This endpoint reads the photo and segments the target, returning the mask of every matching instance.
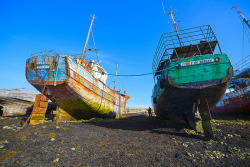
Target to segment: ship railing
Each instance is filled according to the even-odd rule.
[[[51,51],[44,51],[31,54],[31,57],[45,56],[49,56],[49,57],[58,55],[59,56],[64,56],[62,57],[66,56],[69,56],[73,58],[80,58],[81,56],[81,54],[68,55],[66,54],[58,54],[53,50],[49,50]]]
[[[47,56],[55,56],[58,54],[53,50],[49,50],[51,51],[44,51],[31,54],[32,59],[33,57],[44,56],[44,57]]]
[[[81,58],[81,54],[75,54],[71,55],[67,54],[69,55],[65,54],[58,54],[53,50],[49,50],[51,51],[44,51],[31,54],[31,58],[34,58],[39,57],[39,59],[44,60],[46,60],[46,57],[56,57],[56,55],[59,57],[63,57],[68,56],[74,59],[75,61],[75,59],[79,59]],[[85,63],[89,63],[87,62],[89,61],[85,60],[84,59]]]
[[[78,59],[81,58],[81,54],[76,54],[72,55],[67,55],[74,59]]]
[[[208,45],[208,53],[213,53],[217,43],[220,51],[221,53],[221,50],[217,39],[210,25],[203,25],[205,26],[201,26],[188,29],[180,29],[179,27],[178,34],[177,33],[177,32],[164,33],[161,37],[155,52],[152,64],[152,68],[153,72],[156,72],[161,62],[163,62],[168,59],[177,58],[179,60],[180,56],[176,48],[178,48],[188,46],[192,46],[197,47],[197,52],[201,54],[204,44]],[[181,53],[182,55],[184,54],[188,54],[188,50],[187,53]],[[211,42],[214,42],[213,47],[211,43]]]
[[[248,57],[241,58],[243,59],[239,61],[240,62],[235,63],[235,67],[234,76],[236,78],[249,78],[250,76],[250,55],[246,56]]]
[[[31,54],[31,58],[37,58],[37,62],[42,62],[40,63],[45,62],[43,63],[47,62],[51,62],[50,63],[51,66],[52,64],[51,65],[52,61],[50,61],[57,57],[57,59],[67,56],[66,54],[58,54],[53,50],[49,50],[51,51],[44,51]]]
[[[250,55],[246,56],[248,57],[242,58],[243,59],[236,63],[235,64],[235,69],[233,78],[228,87],[230,88],[237,89],[244,87],[245,87],[249,86],[250,82]]]
[[[250,55],[246,56],[248,57],[243,57],[239,62],[235,63],[236,70],[235,71],[235,72],[241,70],[242,69],[249,68],[250,66]]]

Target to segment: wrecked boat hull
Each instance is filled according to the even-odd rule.
[[[26,115],[30,113],[32,109],[36,94],[32,89],[20,88],[14,88],[10,89],[0,89],[0,116],[22,116]]]
[[[170,85],[169,87],[165,89],[163,94],[161,96],[156,102],[154,107],[156,116],[168,119],[171,119],[180,122],[189,124],[193,129],[195,121],[195,119],[194,121],[195,115],[194,106],[197,102],[197,97],[202,97],[206,99],[207,99],[210,110],[214,107],[224,94],[227,88],[228,84],[228,82],[222,84],[216,85],[202,89],[177,88],[173,86]]]
[[[57,61],[55,55],[45,56],[48,52],[42,54],[43,57],[34,57],[27,60],[26,76],[28,81],[40,92],[54,102],[61,108],[71,116],[76,119],[88,119],[94,117],[113,117],[120,116],[124,110],[129,96],[122,94],[111,89],[99,80],[98,80],[92,75],[88,69],[87,69],[75,59],[69,56],[63,55],[59,55]],[[52,69],[50,68],[55,60],[57,65]],[[48,75],[51,70],[51,76],[50,76],[47,83],[46,82]],[[44,93],[42,91],[45,85],[46,85]],[[38,67],[42,65],[42,68]]]
[[[23,116],[28,114],[32,111],[33,103],[33,102],[21,100],[20,99],[8,98],[1,98],[0,96],[0,116]]]
[[[227,55],[222,53],[219,43],[210,25],[195,27],[183,30],[177,28],[173,13],[174,11],[170,10],[169,15],[170,15],[176,32],[163,33],[161,37],[155,52],[152,64],[152,68],[154,73],[154,79],[157,81],[154,87],[152,97],[153,104],[157,116],[176,120],[187,123],[191,128],[196,130],[201,129],[199,124],[202,124],[202,129],[204,130],[204,134],[207,138],[214,139],[214,136],[211,124],[211,116],[210,111],[218,102],[225,92],[233,74],[233,69],[230,61]],[[213,54],[217,47],[219,52],[218,54]]]
[[[155,112],[157,116],[182,122],[188,123],[192,127],[194,126],[195,118],[194,113],[195,115],[198,98],[202,98],[207,100],[209,110],[215,107],[215,106],[220,100],[223,96],[231,80],[233,72],[232,66],[229,59],[226,54],[216,54],[214,55],[202,55],[194,57],[186,58],[176,61],[171,62],[168,66],[169,68],[161,77],[155,85],[152,97]],[[204,64],[186,65],[187,63],[191,63],[193,62],[205,62]]]
[[[242,88],[225,94],[216,107],[211,110],[211,113],[214,114],[220,114],[224,115],[231,114],[250,114],[250,86],[244,88]]]

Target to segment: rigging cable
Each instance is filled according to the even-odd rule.
[[[93,40],[94,48],[96,55],[98,63],[99,65],[100,63],[98,56],[97,51],[97,50],[95,45],[93,33],[92,28],[91,30],[92,38]]]
[[[165,71],[175,68],[176,68],[176,66],[168,67],[170,68],[165,68],[165,69],[153,72],[140,74],[126,74],[128,75],[122,74],[118,75],[114,74],[111,74],[107,73],[94,70],[85,66],[81,65],[83,67],[92,71],[97,72],[103,75],[116,76],[127,77],[142,76],[154,74]],[[228,64],[226,63],[219,63],[222,64]],[[209,65],[215,65],[213,64],[206,64]],[[199,65],[204,65],[202,64],[196,64]]]
[[[242,58],[244,61],[244,23],[242,21],[243,27],[243,32],[242,45]]]

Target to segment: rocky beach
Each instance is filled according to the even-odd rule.
[[[19,117],[1,117],[0,122],[0,166],[221,166],[250,166],[250,147],[249,134],[250,122],[248,116],[232,116],[228,117],[214,116],[213,125],[216,140],[208,140],[203,136],[188,129],[184,126],[168,120],[162,120],[155,117],[150,118],[143,113],[126,113],[119,119],[96,119],[67,122],[54,123],[48,120],[45,124],[33,125],[27,125],[20,132],[15,132],[21,125],[25,118]]]

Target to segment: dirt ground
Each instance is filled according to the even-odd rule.
[[[249,117],[239,117],[235,116],[227,117],[213,117],[214,132],[216,137],[215,141],[207,139],[191,130],[186,129],[183,125],[178,125],[174,122],[167,120],[162,120],[155,117],[150,118],[143,114],[126,114],[120,119],[93,119],[89,121],[67,122],[56,123],[48,122],[36,126],[28,125],[22,130],[18,132],[14,132],[20,126],[21,118],[13,117],[0,117],[0,166],[100,166],[196,166],[250,166],[250,121]]]

